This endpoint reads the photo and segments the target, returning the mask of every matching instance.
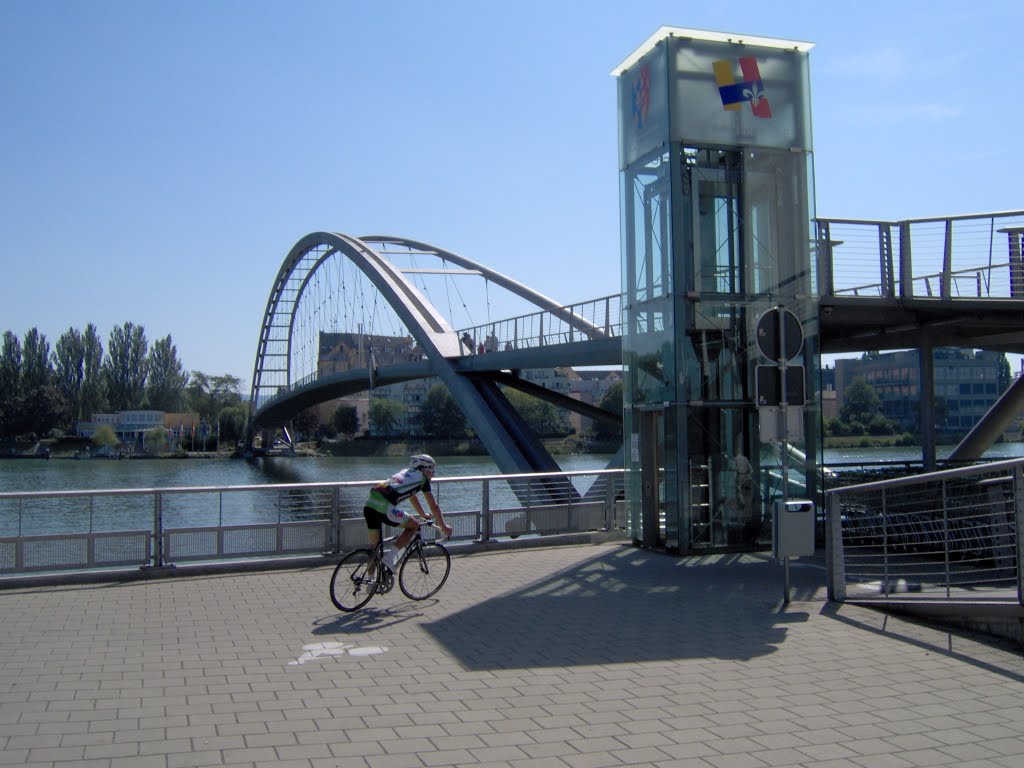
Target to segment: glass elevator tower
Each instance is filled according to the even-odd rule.
[[[624,427],[629,527],[634,541],[646,547],[678,552],[755,549],[770,540],[773,503],[795,497],[820,503],[818,473],[820,419],[817,288],[808,43],[663,27],[617,67],[623,298]]]

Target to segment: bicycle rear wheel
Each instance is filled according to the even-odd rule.
[[[413,600],[422,600],[432,596],[442,588],[449,574],[450,568],[450,555],[444,547],[437,543],[423,543],[403,561],[399,574],[399,585],[404,595]]]
[[[371,550],[367,549],[359,549],[348,554],[338,564],[331,578],[329,592],[332,601],[337,608],[346,612],[354,611],[366,604],[375,593],[378,585],[377,570],[380,566]],[[376,568],[369,568],[374,563]]]

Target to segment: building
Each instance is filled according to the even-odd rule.
[[[201,440],[211,434],[210,426],[195,412],[170,413],[154,410],[129,410],[105,414],[93,414],[90,421],[84,421],[76,423],[76,433],[81,437],[92,438],[100,426],[107,425],[112,429],[120,444],[131,449],[144,450],[146,446],[146,433],[154,429],[164,429],[168,450],[190,439]]]
[[[940,441],[955,442],[975,426],[1000,396],[999,371],[1004,357],[1002,353],[947,348],[935,349],[933,366],[936,413],[936,436]],[[881,402],[882,414],[897,424],[899,431],[918,433],[920,428],[921,381],[918,353],[915,349],[888,353],[867,353],[858,359],[840,359],[836,361],[836,391],[840,411],[845,400],[844,392],[856,379],[861,378],[875,390]]]

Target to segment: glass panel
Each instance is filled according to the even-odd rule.
[[[624,283],[627,305],[648,301],[654,298],[667,295],[670,290],[669,251],[668,246],[670,219],[669,187],[667,155],[659,155],[653,160],[623,172],[623,181],[625,266]]]

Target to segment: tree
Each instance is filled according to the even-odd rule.
[[[371,398],[369,405],[369,420],[372,431],[377,435],[388,435],[399,421],[405,410],[405,406],[398,402],[382,398]]]
[[[360,423],[356,407],[350,404],[342,403],[337,406],[331,417],[330,424],[338,433],[343,434],[350,439],[359,431]]]
[[[53,362],[56,386],[67,405],[65,425],[71,428],[81,417],[80,411],[84,373],[84,364],[85,350],[82,336],[77,329],[71,327],[58,338],[53,357]]]
[[[563,414],[552,404],[516,390],[505,388],[503,393],[519,414],[527,423],[536,435],[549,437],[554,436],[566,436],[570,431]]]
[[[867,383],[862,377],[856,377],[844,393],[842,407],[840,411],[840,419],[848,424],[856,422],[862,425],[869,424],[875,415],[881,411],[881,402],[874,388]]]
[[[249,416],[248,407],[243,404],[225,406],[217,413],[216,421],[221,441],[232,444],[244,436]]]
[[[4,332],[2,346],[0,350],[0,431],[4,434],[17,434],[19,427],[18,421],[22,418],[23,408],[21,397],[21,367],[22,355],[20,339],[12,332],[8,330]]]
[[[54,381],[54,373],[50,363],[50,348],[45,336],[35,328],[31,328],[25,335],[22,347],[22,356],[19,387],[20,391],[20,408],[19,431],[25,430],[39,435],[46,434],[52,429],[67,420],[67,406]]]
[[[92,420],[93,414],[105,412],[106,408],[106,392],[104,378],[102,374],[103,346],[100,340],[96,326],[90,322],[82,336],[83,354],[83,376],[80,394],[79,409],[76,415],[77,419]]]
[[[143,327],[127,322],[121,327],[113,327],[108,342],[108,354],[103,366],[105,384],[110,406],[114,411],[133,410],[141,408],[143,404],[147,377],[147,351],[148,347]]]
[[[299,440],[308,441],[316,439],[320,424],[319,410],[314,406],[301,411],[292,419],[293,439],[297,441]]]
[[[52,370],[50,364],[50,350],[45,335],[39,333],[38,328],[32,328],[25,335],[22,350],[21,381],[20,389],[24,395],[34,389],[43,387],[50,383],[52,378]]]
[[[189,381],[189,375],[184,371],[178,358],[176,349],[169,335],[155,342],[148,355],[148,376],[146,384],[146,401],[150,409],[174,412],[181,410],[184,401],[185,391]]]
[[[158,453],[166,450],[168,443],[167,428],[157,426],[146,430],[144,434],[144,444],[147,451],[151,453],[156,452]]]
[[[1012,371],[1008,360],[1005,354],[1001,354],[998,363],[998,391],[1000,394],[1006,391],[1010,385],[1012,378]]]
[[[202,417],[212,421],[224,408],[241,404],[242,398],[239,391],[241,383],[239,378],[231,375],[211,376],[199,371],[192,371],[186,389],[185,405],[187,409],[198,412]]]
[[[112,427],[107,424],[101,424],[96,429],[91,439],[94,444],[100,447],[115,447],[118,443],[118,439]]]
[[[466,436],[466,418],[446,387],[441,384],[435,384],[428,390],[421,403],[418,415],[418,424],[420,432],[428,437],[461,438]]]
[[[601,409],[621,416],[623,412],[623,385],[621,380],[612,384],[605,392],[598,404]],[[606,438],[621,437],[622,433],[621,425],[617,425],[613,422],[604,420],[597,420],[593,429],[595,436]]]

